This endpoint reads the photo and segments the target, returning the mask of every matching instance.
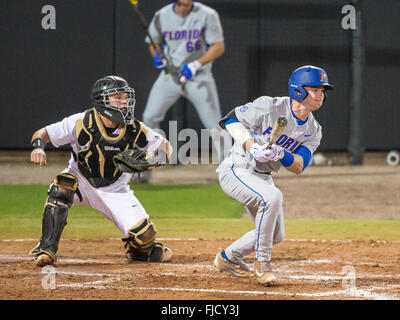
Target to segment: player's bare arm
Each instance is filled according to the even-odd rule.
[[[40,167],[47,166],[47,161],[46,154],[44,150],[44,146],[51,141],[50,140],[47,131],[45,127],[36,131],[33,135],[31,140],[32,146],[38,146],[32,150],[31,155],[31,162],[38,164],[39,164]]]
[[[149,49],[150,55],[153,57],[157,56],[157,53],[162,52],[162,49],[161,44],[155,44],[156,48],[156,50],[152,44],[151,43],[148,47]],[[156,51],[157,49],[157,52]]]
[[[286,167],[287,170],[298,175],[302,173],[303,169],[304,162],[302,157],[298,155],[294,154],[293,153],[294,160],[292,164],[288,167]]]
[[[168,162],[173,152],[173,148],[169,141],[167,139],[163,138],[163,140],[158,149],[166,153],[167,158]]]
[[[180,79],[181,83],[185,83],[187,80],[191,80],[196,74],[198,69],[203,66],[215,60],[223,54],[225,50],[225,46],[223,41],[217,42],[211,45],[209,49],[199,59],[195,60],[188,64],[184,65],[180,73],[181,77]]]
[[[254,138],[253,138],[246,140],[243,144],[243,148],[247,151],[249,152],[251,147],[255,142]]]
[[[211,45],[204,55],[197,60],[201,63],[201,65],[205,65],[215,60],[224,54],[225,50],[225,44],[222,40],[222,42],[217,42]]]

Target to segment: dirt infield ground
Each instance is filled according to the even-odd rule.
[[[259,285],[255,279],[236,278],[218,271],[213,267],[212,262],[219,247],[225,247],[231,241],[181,240],[163,240],[176,253],[172,261],[164,264],[156,263],[129,262],[124,256],[122,241],[115,239],[97,241],[65,240],[61,241],[59,261],[54,269],[43,269],[36,267],[27,253],[34,245],[36,241],[2,241],[0,252],[0,299],[84,299],[187,300],[218,300],[303,299],[400,299],[400,242],[354,241],[285,241],[274,248],[272,264],[278,278],[276,286],[266,287]],[[53,288],[49,272],[54,272]]]
[[[217,249],[230,244],[231,240],[206,240],[164,239],[164,243],[171,247],[175,253],[173,260],[166,264],[127,263],[121,241],[117,239],[101,240],[61,240],[58,263],[54,269],[43,269],[48,272],[55,272],[55,287],[48,289],[51,284],[48,280],[51,275],[42,273],[42,269],[36,267],[27,252],[35,245],[36,240],[0,240],[0,299],[120,299],[151,300],[241,299],[400,299],[400,233],[398,241],[364,241],[286,240],[273,248],[273,265],[278,278],[277,286],[261,287],[255,279],[242,279],[219,273],[212,265]],[[343,156],[330,155],[334,165],[329,167],[311,167],[298,177],[283,170],[274,179],[284,194],[284,211],[287,218],[400,219],[400,166],[392,167],[386,165],[385,154],[370,154],[365,160],[365,166],[346,166]],[[40,169],[29,164],[26,153],[16,154],[4,152],[0,154],[0,183],[38,183],[49,184],[53,176],[65,167],[69,155],[54,153],[49,158],[49,167]],[[215,165],[203,166],[185,166],[161,168],[155,172],[150,183],[199,183],[216,182]]]

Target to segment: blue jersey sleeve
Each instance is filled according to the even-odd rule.
[[[236,110],[232,110],[224,117],[219,121],[219,124],[221,128],[226,129],[226,125],[231,124],[229,123],[239,122],[239,121],[236,116],[235,111]]]
[[[303,167],[302,171],[304,171],[306,167],[307,167],[310,161],[312,156],[311,152],[308,148],[304,146],[300,146],[296,151],[295,153],[303,158]]]

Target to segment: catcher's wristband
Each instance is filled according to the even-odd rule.
[[[32,141],[32,147],[33,149],[40,148],[43,150],[45,149],[45,144],[43,140],[39,138],[37,138]]]

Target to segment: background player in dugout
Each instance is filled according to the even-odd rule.
[[[156,51],[150,43],[150,38],[146,38],[155,68],[162,69],[151,89],[143,115],[143,122],[151,128],[159,128],[159,124],[163,120],[168,109],[182,96],[188,99],[194,106],[205,128],[219,130],[218,122],[221,117],[220,106],[216,84],[211,70],[213,61],[220,57],[225,51],[223,32],[218,13],[213,9],[200,3],[189,0],[176,0],[156,12],[149,26],[149,33],[157,47]],[[219,143],[215,143],[214,147],[219,152]]]
[[[217,253],[214,264],[218,270],[228,272],[236,276],[251,277],[255,276],[260,284],[269,285],[275,282],[276,278],[271,267],[272,245],[281,242],[284,238],[283,199],[281,191],[275,187],[271,173],[276,172],[283,166],[288,170],[296,174],[301,174],[306,168],[322,137],[322,130],[320,125],[315,119],[312,112],[316,111],[321,107],[327,96],[326,91],[334,88],[328,82],[327,74],[323,69],[312,66],[304,66],[295,70],[291,75],[289,81],[289,97],[275,97],[263,96],[242,106],[237,107],[220,121],[220,125],[230,133],[235,142],[227,157],[220,165],[217,170],[218,177],[221,188],[227,195],[243,204],[255,224],[255,228],[244,235],[225,249]],[[282,116],[287,119],[287,124],[282,134],[269,149],[267,144],[276,120]],[[254,269],[244,262],[243,258],[255,251]]]
[[[47,165],[45,145],[50,142],[56,147],[67,144],[71,144],[72,152],[68,167],[56,176],[48,191],[48,196],[44,210],[42,224],[42,235],[38,245],[29,252],[35,256],[35,261],[38,266],[54,264],[61,235],[66,224],[68,211],[71,206],[89,206],[99,211],[116,225],[119,230],[127,237],[123,239],[125,245],[127,258],[132,260],[162,262],[170,260],[173,251],[156,241],[156,229],[149,216],[128,185],[132,175],[119,170],[113,163],[113,156],[124,150],[136,147],[147,152],[164,151],[168,160],[172,153],[172,147],[167,140],[134,118],[135,92],[124,79],[117,76],[107,76],[96,81],[91,92],[92,108],[80,113],[74,114],[38,130],[33,134],[32,143],[31,162],[41,165]]]

